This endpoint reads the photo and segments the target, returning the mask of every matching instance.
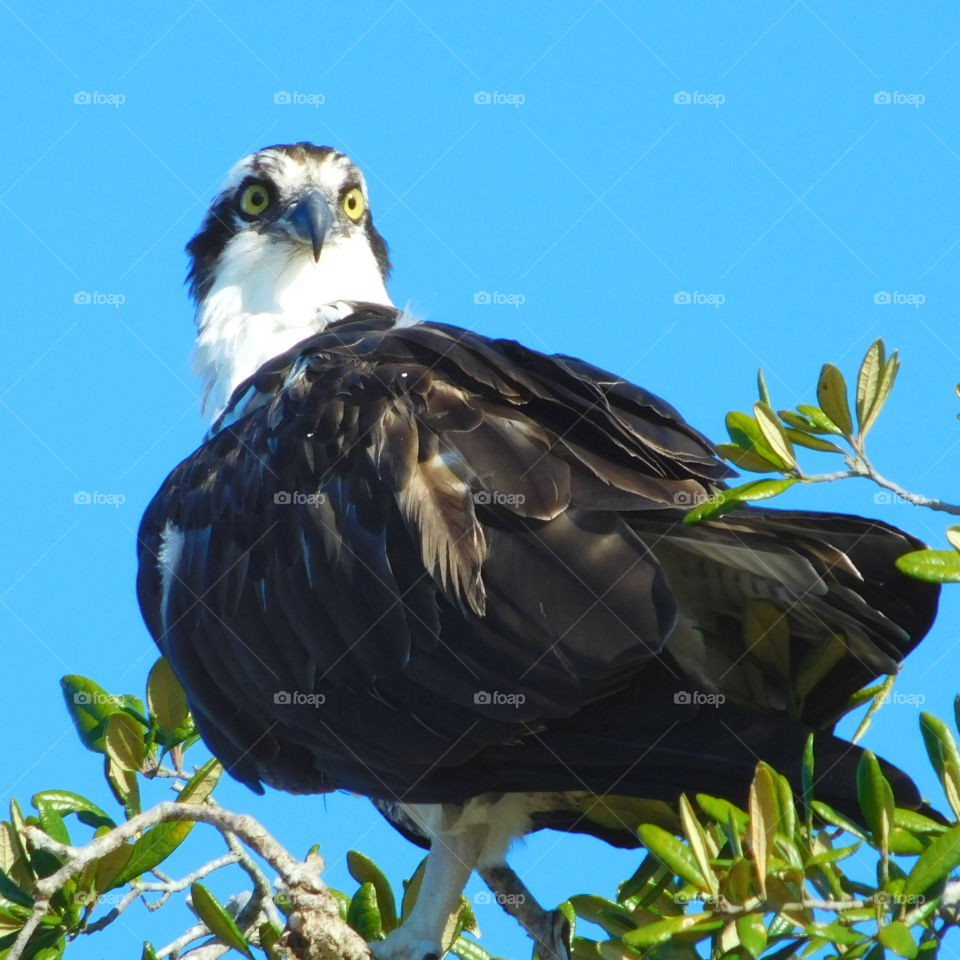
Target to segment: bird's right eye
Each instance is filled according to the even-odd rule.
[[[270,196],[266,187],[260,183],[251,183],[243,190],[240,200],[240,209],[243,214],[252,217],[258,216],[264,212],[270,204]]]

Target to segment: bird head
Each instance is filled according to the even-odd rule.
[[[222,409],[234,388],[266,362],[350,310],[337,304],[360,301],[390,305],[385,285],[390,269],[386,243],[373,225],[364,175],[346,156],[330,148],[302,143],[267,147],[242,159],[233,167],[207,213],[200,229],[186,246],[190,262],[188,281],[195,302],[198,333],[194,369],[204,377],[204,410],[214,418]]]

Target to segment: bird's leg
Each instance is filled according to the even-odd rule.
[[[414,908],[406,922],[383,941],[370,945],[378,960],[440,960],[443,952],[443,938],[450,917],[460,909],[462,892],[486,841],[489,830],[487,824],[477,824],[452,832],[442,832],[434,835],[421,886]]]
[[[569,923],[560,911],[549,911],[540,906],[519,877],[505,862],[491,865],[479,865],[477,871],[504,910],[516,919],[534,941],[536,953],[543,960],[569,960],[568,940]]]

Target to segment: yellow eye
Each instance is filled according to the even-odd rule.
[[[264,212],[270,204],[270,197],[267,188],[261,183],[251,183],[243,191],[240,201],[240,208],[243,213],[249,216],[258,216]]]
[[[362,191],[359,187],[354,187],[348,191],[343,197],[341,201],[342,208],[346,215],[354,222],[359,221],[363,215],[365,210],[365,202]]]

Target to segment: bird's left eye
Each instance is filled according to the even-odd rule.
[[[365,209],[365,202],[362,191],[359,187],[354,187],[345,193],[341,201],[341,205],[343,210],[349,218],[355,222],[360,220],[364,213]]]
[[[240,199],[240,211],[249,216],[258,216],[266,210],[270,203],[270,197],[265,185],[258,183],[252,183],[245,188]]]

